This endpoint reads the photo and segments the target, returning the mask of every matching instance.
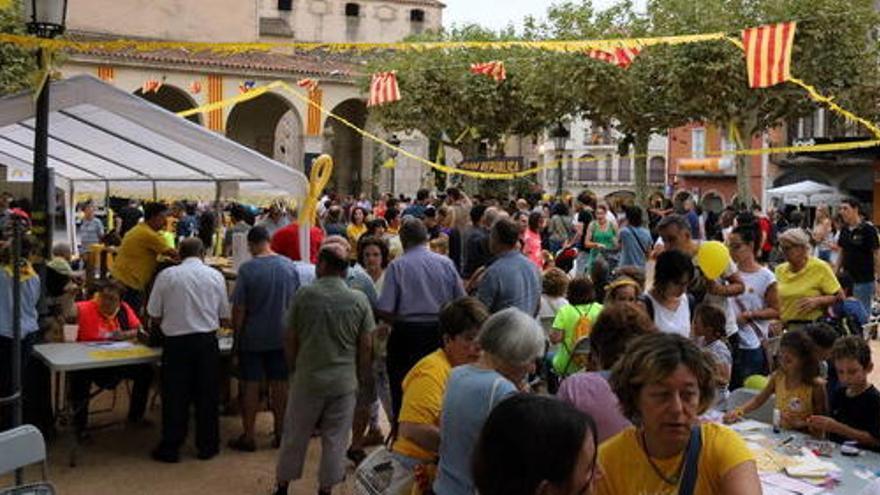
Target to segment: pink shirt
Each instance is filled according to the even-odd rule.
[[[595,421],[597,426],[598,440],[600,444],[632,424],[620,412],[618,399],[603,375],[596,372],[580,372],[566,378],[561,384],[558,393],[560,399],[572,405],[577,409],[590,415]]]
[[[539,268],[539,270],[543,270],[543,260],[541,254],[541,241],[540,234],[527,228],[523,234],[523,254]]]

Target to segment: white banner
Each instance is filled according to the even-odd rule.
[[[7,164],[6,167],[7,172],[6,177],[6,181],[10,183],[26,183],[33,182],[33,176],[32,169],[28,167],[22,167]]]

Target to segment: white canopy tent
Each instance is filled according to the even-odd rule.
[[[792,204],[804,204],[810,206],[816,206],[820,203],[834,203],[840,199],[839,191],[835,187],[809,180],[805,180],[796,183],[767,190],[768,195],[782,198],[785,203]]]
[[[230,199],[238,195],[239,187],[259,194],[295,198],[300,205],[308,193],[308,181],[304,174],[247,148],[201,126],[90,76],[77,76],[66,80],[51,83],[49,127],[48,165],[54,172],[56,186],[64,190],[68,234],[73,242],[73,204],[77,191],[98,195],[111,194],[135,196],[168,197],[159,190],[165,188],[172,194],[193,198],[207,195],[213,199]],[[35,105],[32,92],[0,99],[0,164],[28,175],[32,172],[35,125]]]

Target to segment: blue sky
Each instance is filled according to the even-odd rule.
[[[518,26],[525,15],[543,16],[549,6],[558,2],[554,0],[442,0],[447,6],[444,12],[444,25],[448,26],[454,23],[463,23],[474,22],[490,28],[497,29],[507,26],[511,22]],[[594,5],[598,8],[604,8],[614,4],[616,0],[593,0]],[[637,8],[644,8],[645,0],[636,0]]]

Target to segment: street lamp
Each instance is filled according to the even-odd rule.
[[[566,144],[570,136],[570,132],[562,122],[558,122],[554,128],[550,131],[549,135],[553,142],[555,147],[557,160],[557,200],[561,201],[563,189],[563,156],[566,146]]]
[[[398,155],[398,151],[399,150],[395,149],[400,147],[402,143],[396,134],[392,134],[388,139],[388,143],[395,147],[388,150],[388,154],[391,159],[395,160]],[[393,197],[396,192],[396,172],[397,164],[395,163],[394,167],[391,168],[391,191]]]
[[[25,18],[28,32],[42,38],[52,38],[63,33],[65,29],[68,0],[24,0],[24,6]]]
[[[49,103],[50,83],[48,77],[46,82],[39,90],[36,108],[35,136],[32,193],[32,210],[33,232],[40,239],[39,254],[44,264],[50,257],[54,224],[54,192],[48,168]],[[65,28],[68,0],[23,0],[27,31],[41,38],[52,38],[63,33]],[[47,55],[44,49],[40,48],[38,52],[39,65],[43,67]]]

